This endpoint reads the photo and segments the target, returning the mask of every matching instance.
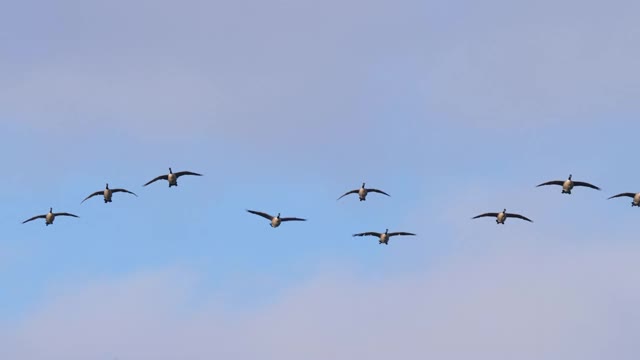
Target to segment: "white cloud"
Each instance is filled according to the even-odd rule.
[[[232,310],[213,296],[203,300],[193,278],[182,272],[149,273],[81,288],[68,289],[51,298],[1,343],[5,358],[25,359],[146,358],[162,359],[223,357],[230,359],[300,359],[407,358],[476,359],[634,359],[640,349],[636,335],[640,329],[640,313],[637,309],[640,293],[635,277],[639,269],[636,261],[640,248],[628,245],[543,248],[532,242],[506,244],[502,247],[454,257],[425,273],[395,275],[377,279],[363,280],[346,269],[334,269],[289,292],[273,304],[250,309]]]

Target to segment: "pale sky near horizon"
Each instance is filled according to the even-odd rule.
[[[631,207],[629,198],[605,200],[618,192],[640,192],[640,170],[635,166],[640,124],[640,27],[636,24],[640,3],[631,1],[284,1],[33,1],[8,3],[0,14],[0,143],[5,173],[0,203],[0,360],[68,359],[392,359],[637,359],[640,349],[638,208]],[[602,192],[579,187],[568,197],[557,187],[534,188],[545,180],[564,180],[569,175],[602,187]],[[417,232],[417,237],[392,238],[387,247],[373,238],[352,238],[352,233],[383,230]],[[471,220],[472,215],[505,209],[530,217],[534,224],[512,219],[503,226],[488,218]],[[141,185],[169,169],[201,172],[204,177],[184,177],[170,190],[165,182]],[[276,229],[245,209],[306,218],[308,222],[286,223]],[[134,191],[139,197],[118,193],[108,205],[99,196],[79,204],[90,193],[104,188],[104,183]],[[53,226],[21,221],[49,210],[76,213],[80,218],[57,218]],[[335,199],[364,182],[391,195],[370,194],[365,203],[352,196]]]

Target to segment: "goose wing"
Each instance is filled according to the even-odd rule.
[[[602,190],[600,188],[594,185],[584,182],[575,181],[573,182],[574,186],[579,186],[586,187],[598,190]]]
[[[168,174],[164,175],[162,175],[155,178],[151,180],[142,186],[146,186],[156,181],[161,180],[168,180]]]
[[[371,236],[380,237],[381,235],[381,233],[375,232],[366,232],[362,233],[354,234],[352,235],[353,237],[360,236],[358,237],[365,236]]]
[[[471,219],[476,219],[482,217],[497,217],[498,215],[498,213],[483,213],[485,214],[481,214],[474,217]]]
[[[46,218],[46,214],[41,215],[35,216],[26,220],[22,222],[23,224],[40,218]]]
[[[101,195],[104,193],[104,190],[100,190],[102,191],[97,191],[91,194],[84,199],[81,203],[82,203],[90,198],[94,196]]]
[[[294,217],[282,217],[279,219],[283,222],[288,221],[307,221],[306,219]]]
[[[54,213],[53,215],[57,217],[58,216],[67,216],[79,218],[79,216],[78,216],[70,213],[64,212],[60,212],[62,213]]]
[[[406,232],[392,232],[387,234],[389,235],[387,236],[395,236],[399,235],[406,236],[414,236],[417,234]]]
[[[608,199],[616,198],[621,197],[631,197],[631,198],[635,197],[635,194],[633,193],[620,193],[620,194],[609,197]]]
[[[187,171],[180,171],[182,172],[178,172],[174,173],[176,177],[177,178],[184,175],[202,176],[203,175],[198,173]]]
[[[385,192],[378,189],[374,189],[370,188],[372,189],[367,189],[366,188],[367,192],[371,192],[383,194],[390,197],[390,195]]]
[[[112,189],[113,194],[114,193],[119,192],[123,192],[131,194],[136,196],[136,197],[138,196],[134,193],[125,189],[119,188],[115,189]]]
[[[506,217],[511,218],[518,218],[526,221],[533,222],[533,221],[528,218],[524,216],[519,214],[507,213],[506,212]]]
[[[245,210],[248,212],[262,217],[266,219],[270,220],[274,219],[272,218],[274,217],[266,213],[257,211],[249,210]]]
[[[355,194],[359,192],[359,189],[354,189],[356,190],[352,190],[347,192],[338,198],[337,200],[339,200],[345,196],[351,194]]]
[[[558,185],[562,186],[564,183],[564,181],[562,180],[553,180],[555,181],[550,181],[543,183],[540,184],[535,187],[537,187],[549,185]],[[575,182],[574,183],[575,185]]]

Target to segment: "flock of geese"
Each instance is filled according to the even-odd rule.
[[[189,171],[184,171],[173,173],[171,168],[169,168],[169,173],[164,175],[159,175],[142,186],[146,186],[159,180],[168,180],[169,187],[178,186],[177,179],[184,175],[201,176],[203,175]],[[104,200],[104,204],[112,202],[112,197],[114,193],[122,192],[131,194],[137,197],[136,194],[128,190],[122,188],[110,189],[108,182],[104,190],[96,191],[85,198],[81,203],[95,196],[103,195]],[[34,216],[22,222],[23,224],[37,219],[45,219],[45,226],[52,225],[56,217],[60,216],[79,217],[77,215],[66,212],[62,212],[54,213],[52,208],[50,208],[49,212],[45,214]]]
[[[168,172],[170,173],[158,176],[143,185],[146,186],[160,180],[167,180],[169,188],[178,185],[178,178],[185,175],[198,176],[202,176],[202,174],[189,171],[182,171],[174,173],[170,167]],[[94,192],[81,201],[81,204],[93,197],[102,195],[105,204],[112,202],[113,193],[127,193],[136,196],[138,195],[124,188],[110,188],[107,182],[105,189]],[[293,217],[281,217],[280,213],[274,216],[264,212],[252,210],[246,210],[250,213],[268,219],[272,228],[278,228],[283,222],[292,221],[307,221],[303,218]],[[80,216],[66,212],[53,212],[53,208],[50,208],[48,213],[34,216],[22,222],[23,224],[38,219],[44,219],[46,226],[52,225],[56,217],[65,216],[78,218]],[[417,234],[405,232],[389,232],[387,228],[384,233],[372,232],[366,232],[352,235],[355,236],[374,236],[378,238],[380,244],[387,244],[391,236],[408,235],[414,236]],[[368,193],[378,193],[391,196],[382,190],[371,188],[366,188],[364,182],[361,187],[347,192],[338,198],[338,200],[350,194],[357,194],[360,201],[365,201]]]
[[[536,186],[538,187],[552,185],[557,185],[562,187],[562,194],[570,194],[574,187],[585,187],[597,190],[601,190],[600,188],[592,184],[585,182],[572,180],[572,175],[569,175],[568,180],[555,180],[542,183]],[[167,180],[169,188],[178,185],[178,178],[185,175],[198,176],[202,176],[202,174],[189,171],[182,171],[174,173],[170,167],[168,172],[170,173],[158,176],[143,185],[146,186],[160,180]],[[378,238],[378,243],[388,245],[389,239],[394,236],[416,236],[416,234],[407,232],[390,232],[387,228],[384,233],[374,232],[365,232],[352,235],[355,237],[370,236]],[[278,228],[283,222],[292,221],[306,221],[306,219],[295,217],[281,217],[280,213],[274,216],[264,212],[252,210],[246,210],[247,212],[268,219],[272,228]],[[531,222],[532,220],[520,214],[510,213],[505,210],[498,212],[490,212],[481,214],[471,218],[491,217],[495,218],[496,224],[500,224],[504,225],[507,218],[515,218]],[[127,193],[138,197],[135,193],[123,188],[117,188],[111,189],[107,182],[105,189],[97,191],[87,196],[80,204],[93,197],[102,195],[105,204],[112,202],[112,197],[114,193]],[[48,213],[34,216],[22,222],[23,224],[37,219],[45,219],[45,226],[52,225],[56,217],[63,216],[80,217],[74,214],[66,212],[53,212],[53,208],[50,208]],[[389,194],[379,189],[365,187],[364,182],[360,188],[348,191],[339,197],[337,201],[350,194],[357,194],[360,201],[366,201],[366,198],[369,193],[377,193],[385,195],[389,197]],[[640,207],[640,193],[621,193],[610,197],[608,199],[623,197],[629,197],[633,199],[631,203],[631,207]]]
[[[600,188],[592,184],[585,182],[572,180],[572,175],[570,174],[567,180],[554,180],[542,183],[536,186],[537,187],[552,185],[557,185],[562,187],[561,193],[570,195],[574,187],[585,187],[597,190],[601,190]],[[516,218],[531,222],[534,222],[523,215],[512,213],[508,213],[505,208],[502,212],[496,213],[486,213],[475,216],[472,219],[483,217],[496,217],[496,224],[504,224],[507,218]],[[640,193],[621,193],[610,197],[608,199],[623,197],[630,197],[633,199],[631,203],[631,207],[640,206]]]

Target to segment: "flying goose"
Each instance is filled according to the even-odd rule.
[[[640,193],[620,193],[622,194],[615,195],[608,198],[609,199],[621,197],[629,197],[633,198],[631,205],[633,207],[637,206],[640,207]]]
[[[350,194],[358,194],[360,202],[361,201],[366,201],[366,197],[369,192],[379,193],[383,194],[387,196],[391,196],[390,195],[380,190],[371,188],[365,188],[365,184],[364,181],[361,187],[361,188],[349,191],[344,194],[337,199],[338,200],[339,200],[343,197]]]
[[[23,224],[31,221],[36,219],[43,218],[45,219],[45,226],[52,225],[54,221],[56,216],[69,216],[78,218],[79,216],[72,214],[64,212],[60,213],[54,213],[52,212],[52,208],[50,208],[50,211],[46,214],[35,216],[22,222]]]
[[[123,192],[131,194],[137,196],[136,194],[132,192],[122,188],[112,189],[109,188],[109,184],[107,182],[105,190],[104,188],[104,190],[97,191],[91,194],[87,197],[80,203],[82,203],[90,198],[94,196],[103,195],[104,199],[104,203],[107,203],[112,202],[112,197],[113,193],[119,192]]]
[[[389,233],[387,228],[384,233],[372,232],[367,232],[355,234],[351,235],[354,237],[359,236],[357,237],[366,236],[374,236],[379,238],[379,244],[383,244],[388,245],[388,240],[389,242],[390,237],[395,236],[401,235],[402,236],[416,236],[416,234],[407,232],[395,232]]]
[[[299,218],[293,217],[285,217],[281,218],[280,213],[275,217],[272,216],[266,213],[257,211],[249,210],[245,210],[248,212],[262,217],[266,219],[270,220],[270,226],[273,228],[277,228],[282,222],[289,221],[306,221],[306,219]]]
[[[562,186],[562,194],[571,194],[571,190],[572,190],[574,186],[578,186],[587,187],[598,190],[602,190],[600,188],[594,185],[584,182],[572,181],[572,175],[570,174],[567,180],[562,181],[562,180],[549,181],[535,186],[538,187],[548,185],[558,185]]]
[[[146,186],[156,181],[161,180],[167,180],[169,183],[169,187],[176,186],[178,186],[177,179],[181,176],[186,175],[203,176],[200,174],[188,171],[184,171],[173,173],[171,168],[169,168],[169,174],[159,176],[155,178],[143,185],[144,186]]]
[[[472,218],[472,219],[476,219],[482,217],[495,217],[496,219],[496,224],[504,224],[507,218],[518,218],[526,221],[533,222],[533,221],[524,216],[518,214],[508,213],[507,214],[506,209],[499,213],[486,213],[478,215]]]

